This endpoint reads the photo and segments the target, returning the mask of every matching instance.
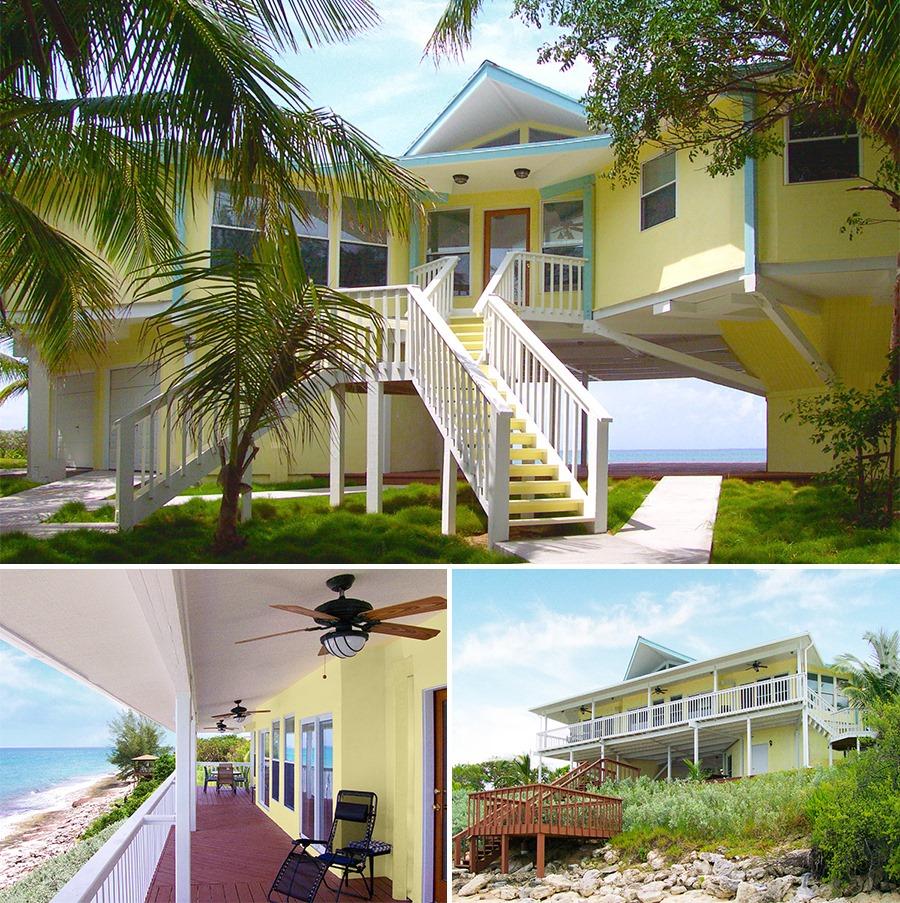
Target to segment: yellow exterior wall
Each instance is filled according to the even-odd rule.
[[[425,817],[431,818],[431,809],[424,808],[424,691],[447,685],[447,614],[442,612],[421,623],[440,630],[440,635],[427,641],[399,639],[368,647],[354,658],[341,661],[328,657],[326,681],[319,666],[281,693],[260,705],[272,711],[266,722],[254,721],[253,730],[269,728],[274,720],[282,722],[280,758],[283,762],[283,717],[292,715],[296,718],[297,744],[294,812],[286,808],[281,801],[270,800],[269,810],[256,805],[293,838],[300,835],[299,776],[299,736],[301,719],[328,713],[333,717],[333,772],[335,794],[341,789],[372,790],[379,796],[374,838],[393,844],[393,854],[376,858],[376,873],[392,879],[394,898],[421,902],[424,867],[422,832]]]

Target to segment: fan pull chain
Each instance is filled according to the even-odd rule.
[[[327,666],[327,661],[328,657],[326,654],[323,658],[323,673],[322,678],[323,680],[327,679],[327,672],[326,674]]]

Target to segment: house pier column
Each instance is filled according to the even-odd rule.
[[[746,720],[746,740],[745,763],[745,775],[749,777],[752,773],[752,729],[751,720],[748,716]]]
[[[810,764],[809,735],[809,722],[805,704],[801,714],[802,720],[802,735],[803,767],[808,768]]]
[[[543,756],[539,752],[538,757],[538,783],[543,783]]]
[[[693,726],[693,740],[694,742],[693,759],[695,765],[699,765],[700,760],[699,755],[699,725],[695,722]]]
[[[339,385],[334,387],[329,394],[329,411],[330,415],[329,434],[329,503],[331,507],[336,507],[342,504],[344,500],[345,480],[345,456],[344,452],[346,429],[344,387]]]
[[[506,875],[509,871],[509,835],[504,833],[501,837],[500,862],[500,872]]]
[[[570,750],[569,757],[569,769],[571,772],[574,768],[574,756],[573,751]]]
[[[192,757],[191,748],[194,738],[192,731],[193,723],[192,701],[190,692],[177,692],[176,697],[176,737],[175,818],[175,899],[180,902],[190,900],[191,892],[191,798],[195,791],[196,776],[192,769]]]
[[[545,835],[538,832],[536,839],[536,878],[543,878],[545,874]]]
[[[670,744],[667,748],[667,781],[672,781],[672,748]]]
[[[384,462],[384,444],[382,439],[384,398],[383,384],[375,379],[367,384],[367,457],[366,480],[366,513],[381,513],[382,505]]]
[[[606,757],[606,750],[605,743],[601,742],[600,747],[600,755],[601,759],[605,759]]]
[[[829,767],[833,767],[833,747],[831,742],[831,738],[829,738],[828,745],[828,763]]]
[[[450,441],[445,438],[443,446],[441,492],[442,534],[451,535],[456,532],[457,483],[457,463],[452,451]]]
[[[57,403],[55,383],[35,348],[31,346],[27,349],[28,369],[28,479],[37,482],[49,482],[65,478],[65,465],[59,454],[59,445],[56,407]]]

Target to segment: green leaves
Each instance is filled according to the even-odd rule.
[[[900,632],[881,629],[877,631],[866,631],[862,638],[870,645],[872,652],[870,660],[864,661],[853,655],[843,653],[835,661],[835,667],[841,669],[849,681],[845,689],[848,699],[855,705],[861,708],[868,708],[900,698]]]

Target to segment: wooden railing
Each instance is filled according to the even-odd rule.
[[[614,737],[651,732],[706,719],[755,711],[781,705],[804,702],[807,692],[805,675],[793,674],[698,695],[596,718],[540,732],[537,736],[537,750],[544,752],[583,743],[596,742]]]
[[[587,262],[585,258],[523,251],[513,251],[508,253],[486,286],[482,298],[495,294],[503,298],[526,319],[557,320],[579,322],[583,320],[584,267]],[[481,313],[480,301],[475,307],[475,313]]]
[[[622,830],[622,799],[547,784],[531,784],[476,793],[469,795],[468,826],[469,836],[484,835],[549,834],[557,836],[575,836],[593,838],[608,838]]]
[[[175,775],[171,774],[122,825],[53,898],[53,903],[142,903],[145,899],[171,828],[175,822]]]
[[[603,758],[582,763],[574,769],[566,773],[551,783],[556,787],[584,790],[591,786],[598,786],[606,781],[628,779],[635,779],[640,776],[640,769],[627,763],[615,759]]]
[[[547,463],[559,464],[564,471],[560,478],[571,480],[573,494],[583,496],[585,515],[592,519],[594,532],[605,532],[607,528],[608,480],[608,438],[611,416],[590,392],[572,374],[499,295],[492,294],[479,300],[485,326],[485,345],[484,362],[490,366],[507,389],[527,412],[539,435],[553,452]],[[583,461],[587,467],[587,491],[582,490],[576,479],[578,467]]]

